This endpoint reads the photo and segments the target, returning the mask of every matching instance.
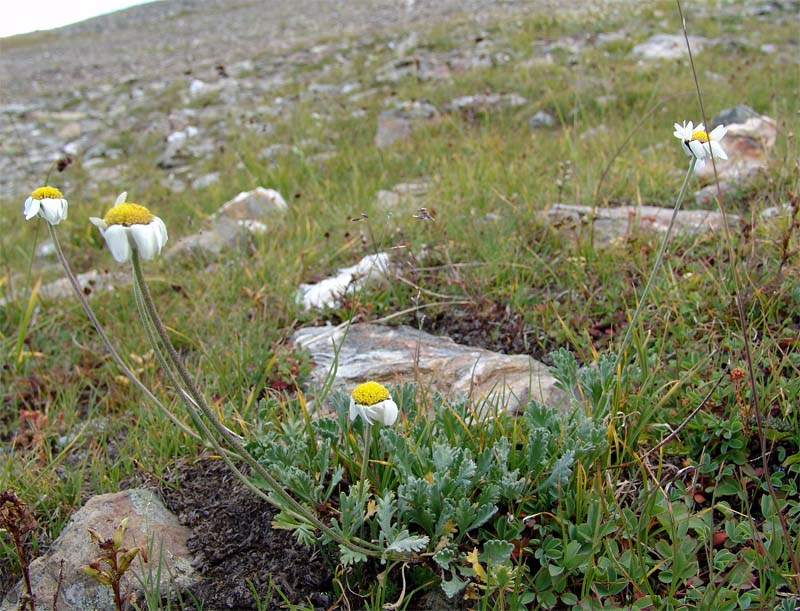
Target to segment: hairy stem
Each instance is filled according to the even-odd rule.
[[[371,425],[365,418],[364,423],[364,447],[362,459],[361,473],[360,477],[361,481],[366,481],[367,477],[367,466],[369,459],[369,454],[371,438]]]
[[[627,328],[619,349],[618,363],[621,363],[628,343],[631,338],[632,334],[638,323],[642,311],[647,301],[648,296],[662,263],[671,235],[678,212],[681,206],[687,190],[688,184],[696,163],[696,159],[692,157],[678,196],[675,202],[673,212],[665,235],[663,239],[654,265],[631,320]]]
[[[381,556],[379,546],[365,541],[355,541],[347,539],[325,524],[305,507],[288,494],[275,477],[247,452],[238,436],[222,424],[206,402],[183,364],[172,343],[168,333],[158,314],[146,283],[137,250],[133,248],[132,257],[134,274],[148,317],[154,326],[170,360],[194,403],[221,437],[254,471],[257,475],[263,478],[273,493],[283,501],[292,511],[313,525],[333,540],[355,551],[372,556]],[[409,559],[404,554],[403,559]],[[280,509],[285,508],[277,504]]]
[[[98,334],[104,346],[125,376],[136,386],[177,426],[185,433],[200,441],[200,437],[185,424],[175,417],[155,396],[146,385],[144,385],[127,365],[111,343],[103,327],[97,318],[70,267],[61,247],[54,227],[47,222],[48,228],[58,256],[66,275],[80,302],[84,311]]]

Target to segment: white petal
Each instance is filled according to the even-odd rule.
[[[689,141],[689,147],[697,160],[704,159],[708,156],[708,152],[700,141],[696,140]]]
[[[146,260],[152,259],[160,253],[160,245],[158,240],[157,229],[150,223],[146,224],[137,224],[131,225],[128,229],[135,245],[141,257]]]
[[[125,202],[127,196],[127,192],[123,192],[118,195],[118,196],[115,201],[114,206],[116,206]]]
[[[682,140],[691,140],[692,128],[692,124],[690,121],[687,126],[686,122],[682,125],[675,123],[674,125],[675,131],[673,132],[674,136]]]
[[[710,143],[711,150],[714,157],[718,159],[722,159],[725,160],[729,158],[721,145],[718,141],[712,140]]]
[[[35,216],[36,216],[39,211],[40,207],[40,200],[29,197],[25,200],[24,208],[24,212],[26,220],[29,220]]]
[[[40,215],[51,224],[57,224],[60,220],[57,200],[49,199],[45,199],[41,201]]]
[[[393,425],[397,419],[398,415],[398,406],[393,400],[389,399],[382,403],[383,407],[382,416],[381,420],[384,425],[389,426]]]
[[[162,219],[158,217],[154,217],[151,223],[157,231],[158,236],[159,248],[160,249],[165,245],[168,240],[168,235],[166,226]]]
[[[718,125],[709,133],[709,137],[711,140],[715,140],[719,141],[724,137],[727,132],[727,127],[722,125]]]
[[[121,263],[130,259],[131,253],[131,248],[128,235],[128,228],[121,225],[112,225],[105,230],[104,238],[115,260]]]
[[[103,219],[98,217],[89,217],[89,221],[98,228],[104,237],[107,226]]]
[[[376,405],[371,406],[361,405],[357,404],[356,406],[359,411],[359,413],[366,423],[371,424],[380,417],[378,412],[376,410]]]
[[[355,421],[355,420],[359,413],[354,399],[351,397],[350,401],[349,416],[351,421]]]
[[[705,128],[704,123],[700,123],[696,128],[691,131],[705,131]],[[691,121],[690,124],[691,126]]]
[[[58,224],[67,217],[68,202],[64,198],[56,199],[47,198],[41,201],[41,205],[40,214],[52,225]]]
[[[682,140],[681,142],[682,148],[687,156],[692,157],[694,157],[694,154],[690,148],[686,140]]]

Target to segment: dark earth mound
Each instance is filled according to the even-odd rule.
[[[261,608],[279,608],[289,602],[307,607],[326,609],[334,605],[335,597],[331,586],[332,570],[316,549],[299,545],[289,531],[275,530],[270,526],[275,512],[272,507],[249,491],[228,469],[222,460],[205,457],[177,465],[158,489],[168,508],[178,515],[181,521],[193,530],[188,549],[195,555],[195,566],[204,579],[182,598],[187,609],[193,609],[192,600],[204,611],[219,609],[257,609],[257,604],[247,582],[251,583],[262,599]],[[271,591],[270,601],[263,600]],[[277,593],[278,588],[286,600]]]

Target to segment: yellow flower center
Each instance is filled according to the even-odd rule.
[[[110,209],[104,217],[104,222],[108,225],[122,225],[147,224],[155,217],[146,207],[133,203],[122,203]]]
[[[692,132],[692,140],[696,140],[702,143],[706,143],[710,140],[707,131],[697,129]]]
[[[48,199],[59,199],[63,198],[63,194],[59,189],[49,186],[46,186],[35,189],[31,194],[31,198],[39,200]]]
[[[352,397],[357,404],[371,406],[383,401],[392,398],[386,387],[374,381],[370,381],[356,386],[352,392]]]

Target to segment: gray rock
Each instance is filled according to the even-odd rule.
[[[765,115],[759,115],[747,119],[742,123],[734,123],[727,125],[727,132],[721,143],[728,156],[728,160],[715,160],[716,169],[719,177],[738,182],[745,180],[757,172],[766,168],[777,138],[777,125],[775,120]],[[714,165],[708,160],[702,167],[696,170],[696,174],[705,180],[714,180]]]
[[[517,93],[503,94],[492,93],[494,94],[481,94],[462,96],[454,99],[448,104],[447,109],[453,111],[461,111],[484,112],[498,109],[504,107],[517,107],[527,104],[527,99]]]
[[[316,365],[311,375],[312,384],[320,386],[328,375],[334,359],[334,350],[340,348],[334,386],[350,390],[358,383],[373,380],[386,384],[415,382],[422,388],[441,393],[452,400],[472,399],[477,402],[498,403],[513,413],[534,399],[556,409],[566,405],[565,395],[556,386],[556,382],[545,365],[525,355],[507,355],[457,344],[449,337],[438,337],[407,326],[393,327],[363,323],[346,328],[325,326],[300,329],[293,336],[294,343],[309,350]]]
[[[338,156],[338,152],[334,150],[330,150],[328,151],[323,151],[310,156],[307,158],[307,162],[322,165],[335,158]]]
[[[408,101],[400,102],[395,105],[395,110],[410,120],[416,121],[433,119],[439,115],[438,109],[432,104],[423,100]]]
[[[398,141],[403,141],[407,140],[411,132],[411,121],[401,113],[394,111],[385,111],[379,114],[376,134],[374,140],[375,146],[379,148],[386,148]]]
[[[181,525],[177,517],[166,509],[160,499],[151,490],[133,489],[115,493],[93,497],[71,517],[61,534],[51,546],[45,555],[33,561],[30,567],[33,592],[36,597],[36,608],[43,611],[51,611],[60,572],[63,578],[57,604],[58,611],[84,611],[114,608],[112,591],[84,574],[81,567],[95,560],[99,549],[89,540],[88,527],[97,530],[101,536],[110,537],[124,517],[129,519],[123,543],[128,548],[142,544],[149,549],[149,564],[144,564],[135,559],[130,572],[123,578],[123,592],[140,589],[140,580],[153,582],[160,568],[160,580],[157,586],[162,594],[169,596],[194,584],[199,579],[192,566],[192,559],[186,544],[191,532]],[[21,581],[6,596],[0,607],[0,611],[16,611],[23,585]]]
[[[245,245],[250,234],[260,234],[265,231],[266,225],[250,219],[234,219],[222,216],[214,220],[212,225],[193,234],[179,238],[167,252],[168,258],[179,254],[186,253],[216,255],[235,247]]]
[[[716,184],[709,184],[694,193],[695,203],[699,206],[709,205],[714,203],[720,191],[722,194],[722,200],[725,201],[726,197],[725,197],[730,191],[732,186],[730,182],[722,180],[719,186],[719,192]]]
[[[198,79],[191,80],[189,87],[189,95],[192,97],[196,97],[204,94],[214,90],[214,87],[203,81]]]
[[[601,124],[587,129],[581,133],[580,138],[583,142],[594,138],[601,137],[605,137],[608,132],[608,128],[605,124]]]
[[[673,209],[647,205],[639,206],[622,206],[612,208],[562,204],[556,204],[546,214],[550,222],[573,229],[591,225],[595,244],[600,247],[609,245],[612,241],[631,236],[638,232],[647,231],[666,232],[673,213]],[[724,221],[720,212],[701,210],[679,210],[673,230],[673,234],[694,234],[711,230],[717,231],[724,227]],[[738,222],[738,215],[727,214],[728,222],[733,225]]]
[[[119,271],[112,272],[91,270],[75,276],[84,294],[89,295],[96,292],[104,292],[113,290],[118,287],[128,285],[131,281],[130,273]],[[73,296],[74,290],[67,278],[62,278],[41,286],[39,292],[39,296],[51,299],[60,299]]]
[[[381,148],[387,147],[398,141],[406,141],[410,135],[414,124],[423,121],[432,119],[438,116],[439,112],[432,104],[422,101],[414,101],[412,102],[402,102],[396,105],[393,109],[381,112],[378,118],[377,129],[374,141],[376,147]]]
[[[57,134],[59,138],[65,141],[69,141],[74,140],[80,137],[82,133],[82,127],[80,122],[76,121],[72,121],[64,125],[58,130]]]
[[[445,80],[451,78],[450,62],[445,63],[434,57],[417,55],[413,57],[409,57],[396,61],[392,61],[377,72],[375,79],[377,83],[397,83],[408,77],[414,77],[419,81],[436,80]]]
[[[190,156],[188,148],[188,143],[190,139],[195,137],[200,131],[194,126],[189,126],[184,129],[173,132],[167,137],[165,149],[157,163],[159,167],[167,169],[175,167],[184,164],[189,160]]]
[[[101,159],[97,159],[98,164],[90,164],[88,168],[86,163],[83,168],[87,170],[92,180],[96,183],[114,183],[119,184],[122,176],[127,167],[123,164],[119,163],[104,165],[105,161]]]
[[[355,265],[339,269],[334,275],[319,282],[311,284],[301,284],[296,295],[296,300],[306,308],[317,308],[334,307],[339,302],[340,298],[350,292],[356,291],[363,287],[367,282],[373,282],[385,279],[389,271],[390,259],[388,253],[377,253],[363,258]]]
[[[539,110],[529,119],[529,125],[532,129],[551,128],[557,124],[556,119],[552,115],[545,111]]]
[[[186,190],[186,183],[173,173],[171,173],[160,180],[160,184],[174,193],[181,193]]]
[[[637,56],[645,60],[678,59],[688,57],[685,38],[682,34],[677,35],[663,34],[656,34],[641,43],[635,45],[632,51],[633,55]],[[698,37],[690,36],[689,39],[693,54],[699,53],[706,44],[705,39]]]
[[[192,181],[191,185],[193,190],[197,190],[206,188],[216,183],[220,180],[220,172],[212,172],[199,177]]]
[[[790,203],[787,202],[782,204],[764,209],[761,213],[761,218],[765,220],[773,219],[788,215],[792,213],[793,209]]]
[[[231,66],[230,73],[232,77],[238,78],[242,78],[248,75],[254,71],[255,66],[252,60],[246,60],[240,61]]]
[[[711,128],[715,127],[719,125],[741,124],[752,118],[758,118],[762,116],[749,106],[745,104],[741,104],[732,108],[726,109],[717,114],[710,120]]]
[[[280,143],[276,143],[266,147],[260,151],[259,158],[265,160],[273,160],[279,156],[294,153],[299,155],[303,153],[296,147],[288,144]]]
[[[405,210],[416,210],[420,199],[426,195],[429,189],[429,185],[426,181],[417,183],[401,183],[396,185],[390,190],[379,190],[376,194],[376,208],[386,212],[396,213],[401,207]]]
[[[237,220],[271,218],[277,213],[284,213],[288,209],[288,205],[282,195],[276,190],[259,186],[255,190],[240,193],[221,207],[214,217],[225,217]]]

